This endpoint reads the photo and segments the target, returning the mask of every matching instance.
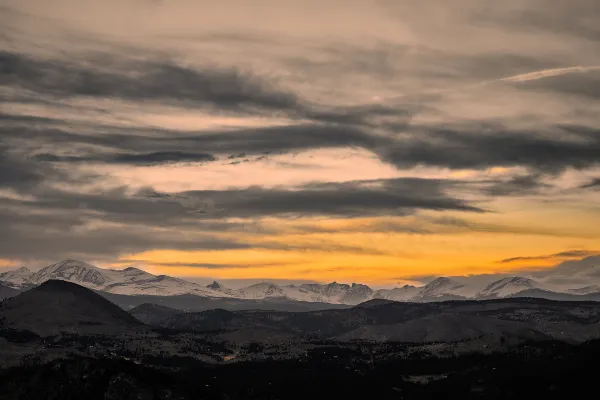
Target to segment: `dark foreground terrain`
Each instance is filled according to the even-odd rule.
[[[165,356],[144,358],[140,364],[120,358],[95,358],[75,356],[41,365],[15,367],[0,372],[0,399],[85,399],[89,400],[130,399],[412,399],[436,398],[487,399],[587,398],[586,394],[596,393],[597,363],[600,356],[600,340],[579,345],[570,345],[559,342],[543,342],[521,345],[510,352],[485,355],[475,354],[441,358],[420,354],[401,359],[383,359],[345,345],[325,346],[302,357],[290,360],[243,362],[221,365],[207,364],[199,361]]]
[[[426,303],[400,303],[380,300],[372,301],[347,309],[292,312],[257,310],[188,312],[154,304],[143,304],[127,312],[93,291],[68,282],[50,281],[0,303],[0,399],[140,399],[408,399],[439,398],[524,399],[577,397],[595,392],[600,352],[600,304],[593,302],[561,302],[539,299],[512,299]]]

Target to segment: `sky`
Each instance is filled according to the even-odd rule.
[[[600,6],[596,0],[506,0],[502,2],[448,0],[222,0],[0,0],[0,271],[18,266],[39,267],[70,257],[110,268],[140,267],[150,272],[203,279],[359,282],[381,286],[417,282],[432,276],[497,275],[534,271],[600,255]]]

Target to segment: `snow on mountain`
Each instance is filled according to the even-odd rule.
[[[93,289],[116,294],[137,295],[160,295],[167,296],[171,295],[192,294],[203,296],[220,297],[229,297],[225,294],[205,288],[194,283],[177,278],[161,275],[157,276],[136,268],[127,268],[123,270],[102,269],[87,263],[75,260],[65,260],[46,267],[35,273],[30,279],[33,284],[40,284],[51,279],[57,279],[72,282]]]
[[[493,297],[506,297],[524,290],[538,288],[538,284],[531,279],[522,277],[507,277],[494,282],[485,287],[483,290],[478,293],[476,297],[482,297],[486,298]]]
[[[283,298],[296,301],[321,302],[335,304],[345,304],[354,305],[363,302],[372,298],[373,290],[369,287],[365,285],[354,283],[350,285],[334,282],[327,284],[308,284],[280,286],[268,282],[264,282],[245,287],[232,294],[236,297],[246,299],[260,299]]]
[[[357,304],[372,298],[373,291],[370,287],[361,284],[353,283],[350,285],[333,282],[325,285],[315,284],[303,284],[295,288],[297,293],[291,292],[290,294],[295,299],[299,300],[325,302],[339,304]]]
[[[282,297],[287,297],[283,289],[277,285],[270,283],[266,282],[262,282],[238,290],[237,294],[239,298],[248,299],[264,299]]]
[[[81,261],[65,260],[44,268],[34,273],[26,268],[0,273],[0,283],[9,288],[21,290],[54,279],[72,282],[93,289],[116,294],[133,295],[155,295],[168,296],[190,294],[208,297],[259,300],[283,299],[296,301],[354,305],[373,299],[381,299],[397,301],[436,301],[466,298],[479,299],[508,297],[527,290],[539,289],[540,285],[534,280],[521,277],[510,277],[501,279],[482,288],[478,285],[459,282],[446,277],[440,277],[421,287],[407,285],[399,288],[374,290],[368,286],[356,283],[348,284],[334,282],[326,284],[279,285],[267,282],[258,283],[236,290],[228,288],[217,282],[204,286],[183,279],[162,275],[154,275],[140,269],[130,267],[122,270],[103,269]],[[595,284],[580,288],[565,290],[566,293],[581,295],[600,292],[600,287]]]
[[[566,291],[569,293],[580,295],[583,295],[600,292],[600,286],[596,285],[589,285],[591,286],[587,286],[580,288],[570,289]]]
[[[372,297],[375,299],[383,299],[397,301],[409,301],[418,294],[420,288],[414,286],[408,285],[398,288],[377,290]]]
[[[226,287],[222,284],[216,281],[213,281],[213,283],[208,285],[206,285],[206,288],[212,291],[220,293],[229,297],[237,297],[237,292],[234,290]]]
[[[421,288],[415,296],[416,299],[431,299],[456,296],[461,297],[469,297],[470,293],[472,289],[456,281],[446,277],[439,277]]]
[[[19,289],[32,284],[31,279],[34,273],[28,269],[24,267],[18,268],[20,269],[5,272],[0,274],[0,280],[4,285],[15,289]]]

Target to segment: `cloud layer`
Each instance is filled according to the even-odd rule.
[[[0,40],[0,182],[1,258],[41,262],[69,256],[116,262],[120,259],[144,260],[157,268],[181,265],[179,260],[166,260],[165,251],[180,251],[185,264],[225,270],[241,264],[252,275],[244,256],[254,260],[254,266],[284,279],[302,273],[366,277],[369,264],[375,281],[429,273],[507,270],[520,261],[545,261],[568,255],[561,248],[590,248],[594,235],[590,226],[600,224],[598,179],[600,168],[600,55],[599,34],[600,7],[593,0],[574,0],[567,5],[551,0],[506,1],[491,8],[476,0],[443,1],[317,2],[233,2],[224,8],[212,2],[184,0],[173,2],[100,2],[83,14],[74,0],[52,2],[8,0],[2,9]],[[517,256],[528,247],[543,257]],[[164,255],[163,264],[140,254]]]

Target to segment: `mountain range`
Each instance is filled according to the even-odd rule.
[[[489,299],[511,297],[538,297],[565,300],[600,300],[600,287],[592,285],[580,288],[573,288],[559,292],[550,290],[533,279],[518,276],[502,278],[485,286],[467,284],[445,277],[440,277],[420,287],[408,285],[396,288],[375,290],[366,285],[357,283],[347,284],[334,282],[327,284],[278,285],[270,282],[262,282],[238,289],[228,288],[217,282],[205,286],[182,279],[163,275],[154,275],[143,270],[131,267],[120,270],[112,269],[103,269],[81,261],[73,260],[65,260],[33,272],[26,268],[21,268],[0,274],[0,286],[3,297],[8,297],[51,280],[61,280],[71,282],[106,294],[134,296],[175,296],[192,295],[210,299],[268,301],[287,301],[349,305],[354,305],[373,299],[418,302],[470,299]]]

